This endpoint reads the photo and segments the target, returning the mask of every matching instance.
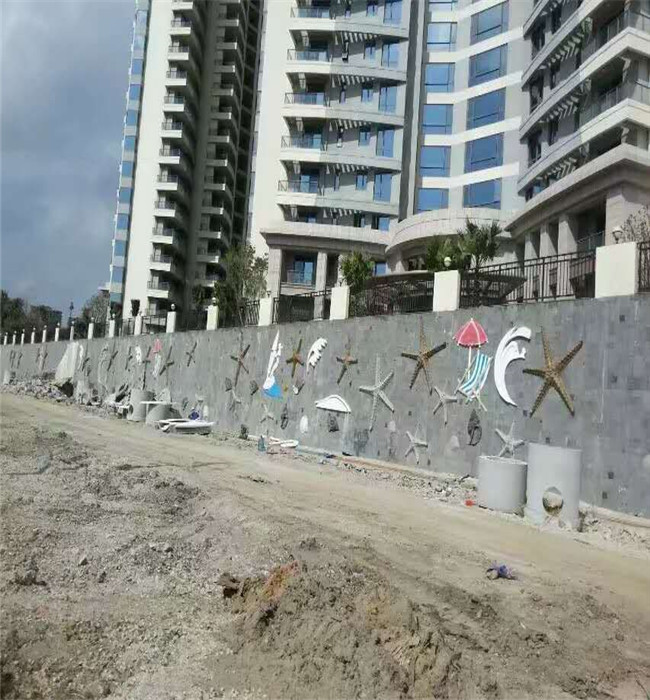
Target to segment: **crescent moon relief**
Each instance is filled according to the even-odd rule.
[[[526,355],[526,348],[522,345],[516,342],[517,337],[530,341],[532,334],[531,329],[525,326],[521,326],[512,328],[504,335],[499,344],[495,354],[493,366],[494,368],[494,380],[496,388],[503,401],[513,406],[517,405],[510,395],[506,385],[505,378],[506,371],[508,366],[512,361],[525,359]]]

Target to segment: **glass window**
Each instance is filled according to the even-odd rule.
[[[373,87],[372,83],[365,83],[362,85],[361,100],[363,102],[372,102],[373,98]]]
[[[427,93],[448,92],[452,92],[454,88],[454,64],[442,63],[432,63],[425,66],[425,85]]]
[[[354,213],[353,220],[353,226],[359,228],[364,228],[366,224],[366,218],[364,213],[356,212],[358,213]]]
[[[383,42],[382,51],[381,66],[396,68],[399,66],[399,42]]]
[[[472,98],[468,101],[467,122],[467,129],[475,128],[497,122],[503,120],[505,116],[505,89],[502,89]]]
[[[118,201],[121,203],[125,203],[129,204],[131,202],[132,194],[132,190],[129,186],[129,188],[119,188],[118,193]]]
[[[473,44],[507,31],[508,25],[508,3],[506,2],[472,15],[471,20],[471,44]]]
[[[135,27],[134,29],[135,33],[145,33],[147,28],[148,10],[137,10],[135,20]]]
[[[124,279],[124,267],[113,267],[111,278],[111,282],[116,283],[123,283]]]
[[[364,51],[364,58],[370,60],[374,59],[375,55],[375,40],[369,40],[365,42]]]
[[[423,106],[422,127],[421,131],[425,134],[450,134],[452,131],[453,105],[430,105],[428,104]]]
[[[128,230],[129,226],[129,221],[130,217],[126,214],[117,214],[116,228],[119,230]]]
[[[371,132],[370,127],[365,126],[359,128],[359,145],[364,146],[370,144],[370,138]]]
[[[387,128],[381,129],[381,128],[377,130],[377,136],[376,155],[386,157],[393,157],[394,137],[394,128]]]
[[[136,140],[134,136],[126,136],[124,139],[124,152],[131,152],[135,151]]]
[[[389,230],[391,218],[387,216],[374,215],[372,219],[372,228],[376,230],[385,231]]]
[[[374,180],[374,200],[390,202],[391,197],[391,191],[392,175],[389,173],[376,173]]]
[[[127,110],[126,117],[125,121],[127,126],[137,126],[138,120],[138,110]]]
[[[457,0],[429,0],[428,6],[430,12],[443,11],[450,11],[455,10],[456,6]]]
[[[390,113],[394,113],[396,111],[397,91],[396,86],[384,86],[380,87],[379,100],[379,111]]]
[[[367,16],[376,16],[377,14],[377,0],[367,0],[367,7],[366,12]]]
[[[402,0],[385,0],[384,15],[384,22],[395,23],[399,23],[401,19]]]
[[[359,171],[356,174],[356,190],[365,190],[367,187],[367,173]]]
[[[128,96],[130,101],[136,101],[140,100],[141,89],[141,85],[129,85],[129,91]]]
[[[114,251],[114,256],[119,257],[124,257],[126,254],[126,241],[122,240],[114,240],[114,246],[113,253]]]
[[[113,303],[117,304],[121,304],[122,300],[122,296],[120,292],[113,293],[113,291],[110,295],[110,302]]]
[[[501,190],[501,180],[491,180],[464,186],[463,195],[463,203],[464,207],[500,208]]]
[[[503,134],[497,134],[491,136],[479,139],[466,143],[465,156],[465,173],[493,167],[501,166],[503,162]]]
[[[121,174],[125,177],[132,177],[134,170],[134,165],[133,161],[123,161],[121,167]]]
[[[143,59],[133,59],[131,67],[131,74],[136,76],[142,75],[143,69]]]
[[[385,275],[386,273],[387,267],[386,262],[375,262],[374,265],[374,276],[378,276]]]
[[[456,23],[429,23],[427,34],[427,47],[429,51],[450,51],[454,50],[456,39]]]
[[[505,75],[507,67],[507,44],[470,57],[469,84],[470,87],[476,85],[498,78]]]
[[[559,122],[558,118],[555,118],[548,121],[548,142],[550,146],[555,143],[557,139],[558,135],[559,126]]]
[[[420,175],[424,177],[426,176],[433,177],[445,177],[449,176],[450,160],[451,147],[447,146],[422,146],[420,150]]]
[[[558,82],[558,77],[560,69],[560,62],[555,62],[550,68],[550,87],[551,89],[555,88]]]
[[[419,188],[418,193],[418,200],[417,204],[419,212],[442,209],[446,209],[448,206],[448,189],[432,188]]]
[[[346,88],[344,84],[340,89],[339,100],[340,103],[342,104],[346,102]]]

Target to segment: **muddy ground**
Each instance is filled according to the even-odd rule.
[[[0,510],[2,539],[0,553],[2,698],[287,698],[642,698],[650,687],[650,559],[647,532],[624,529],[587,533],[548,532],[462,505],[464,493],[428,481],[362,472],[309,458],[258,454],[248,445],[208,438],[163,435],[147,428],[24,397],[2,395],[1,402]],[[517,573],[517,580],[488,580],[484,571],[494,561],[507,563]]]

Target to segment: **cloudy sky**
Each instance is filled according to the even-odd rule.
[[[77,310],[107,280],[129,64],[132,23],[135,4],[133,0],[0,0],[0,99],[0,197],[0,285],[13,296],[21,296],[35,303],[46,303],[65,311],[72,299]]]

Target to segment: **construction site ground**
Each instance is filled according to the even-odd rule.
[[[70,406],[23,396],[1,395],[0,491],[1,698],[68,699],[101,697],[160,700],[175,698],[610,698],[646,700],[650,686],[650,538],[648,530],[606,525],[581,533],[542,529],[465,504],[461,485],[357,467],[309,456],[258,453],[255,443],[228,438],[172,435]],[[493,562],[506,564],[516,573],[516,580],[486,578],[486,571]]]

